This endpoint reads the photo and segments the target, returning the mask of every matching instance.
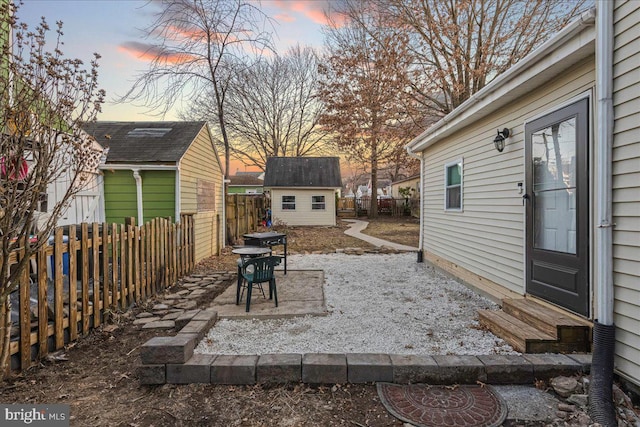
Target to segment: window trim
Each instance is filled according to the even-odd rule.
[[[281,210],[284,211],[295,211],[296,209],[296,196],[294,195],[283,195],[285,194],[281,195]],[[285,202],[283,198],[288,197],[294,198],[292,202]],[[285,204],[287,206],[291,206],[292,204],[292,208],[285,208]]]
[[[449,162],[444,165],[444,181],[443,185],[444,189],[444,194],[443,207],[446,212],[463,212],[464,169],[464,158],[461,157],[455,160]],[[460,207],[448,207],[447,204],[448,199],[447,194],[449,188],[460,187]],[[448,185],[448,170],[451,166],[455,166],[460,165],[460,184],[452,186],[453,185]]]
[[[312,195],[311,198],[311,210],[314,211],[325,211],[326,209],[326,196],[324,195]],[[322,198],[322,202],[314,202],[314,198],[317,198],[315,197],[320,197]],[[317,208],[315,207],[319,205],[323,206]]]

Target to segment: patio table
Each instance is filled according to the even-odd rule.
[[[264,232],[245,234],[243,236],[245,245],[251,246],[266,247],[272,248],[273,246],[280,245],[284,245],[284,274],[287,274],[287,241],[286,234],[270,231],[272,232]]]

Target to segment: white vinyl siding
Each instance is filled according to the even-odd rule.
[[[272,217],[273,221],[280,221],[291,226],[298,226],[305,225],[314,226],[318,225],[329,226],[336,226],[335,189],[322,189],[312,188],[308,189],[296,188],[271,188],[272,212]],[[295,196],[295,201],[296,209],[292,210],[282,209],[282,196]],[[313,198],[319,196],[324,196],[325,202],[325,210],[313,209]]]
[[[195,247],[195,262],[218,253],[222,245],[222,200],[223,176],[220,162],[212,144],[206,125],[199,133],[180,161],[179,187],[180,207],[181,213],[193,213],[194,221]],[[198,196],[198,184],[200,180],[200,191],[207,192],[206,197]],[[202,205],[206,198],[206,206]],[[214,194],[209,194],[212,190]]]
[[[424,236],[424,249],[478,275],[520,294],[524,294],[524,229],[524,209],[518,183],[524,183],[524,123],[534,117],[553,110],[563,103],[593,89],[595,76],[593,55],[542,86],[532,87],[529,94],[504,105],[488,117],[482,117],[425,150],[423,166],[424,186],[423,194]],[[454,215],[445,210],[444,173],[443,165],[464,157],[463,197],[464,201],[464,211]],[[496,151],[493,142],[496,129],[509,128],[512,132],[502,153]]]
[[[613,162],[612,166],[613,178],[613,263],[614,295],[614,320],[616,327],[616,350],[615,365],[617,372],[640,387],[640,125],[640,54],[638,50],[640,43],[640,1],[616,1],[614,13],[614,35],[613,99],[614,119]]]

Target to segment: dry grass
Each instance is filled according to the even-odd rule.
[[[286,233],[288,244],[288,253],[332,252],[337,249],[355,247],[366,249],[374,248],[374,246],[362,240],[345,235],[344,231],[350,226],[348,222],[338,220],[338,224],[334,226],[285,226],[281,225],[272,227],[271,230]],[[370,222],[364,233],[390,241],[416,247],[418,246],[419,223],[417,219],[409,217],[391,218],[384,217],[371,221],[366,218],[361,218]],[[231,253],[232,248],[226,247],[220,256],[213,256],[201,261],[196,267],[195,272],[215,270],[233,271],[236,267],[237,256]],[[280,245],[275,251],[282,250]],[[257,231],[266,231],[266,229],[260,229]]]

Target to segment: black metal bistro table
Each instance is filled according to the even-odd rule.
[[[252,233],[243,235],[245,245],[250,246],[267,247],[272,248],[273,246],[282,245],[284,246],[284,274],[287,274],[287,243],[286,234],[274,232],[262,232],[260,233]]]

